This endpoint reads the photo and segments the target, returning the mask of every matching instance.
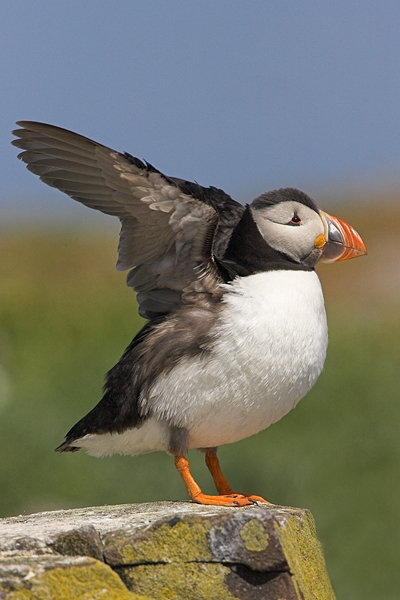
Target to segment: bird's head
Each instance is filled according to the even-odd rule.
[[[366,247],[360,236],[352,226],[341,220],[319,209],[311,198],[299,190],[291,188],[285,188],[268,192],[255,199],[250,206],[251,215],[261,236],[268,245],[291,260],[307,267],[314,267],[318,261],[325,262],[331,262],[350,259],[366,254]]]

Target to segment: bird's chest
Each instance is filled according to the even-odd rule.
[[[224,306],[215,332],[217,341],[214,352],[214,365],[210,365],[210,373],[218,371],[220,384],[215,386],[213,395],[216,408],[213,420],[205,417],[199,421],[210,421],[206,427],[199,426],[205,434],[206,428],[223,430],[230,439],[239,439],[265,428],[288,413],[312,387],[323,369],[327,346],[327,323],[322,292],[319,280],[315,272],[301,271],[279,271],[254,275],[236,280],[229,286],[223,300]]]
[[[311,387],[321,372],[325,358],[327,343],[327,325],[322,292],[319,280],[315,272],[301,271],[273,271],[236,280],[224,296],[224,307],[217,329],[218,343],[215,350],[233,378],[242,381],[242,392],[248,384],[253,396],[265,396],[280,403],[283,411],[287,407],[291,408]]]
[[[327,348],[327,324],[321,287],[316,272],[296,271],[275,271],[237,279],[226,287],[221,312],[214,331],[214,344],[211,355],[207,358],[183,361],[165,381],[158,383],[155,403],[161,409],[161,397],[169,390],[174,389],[168,398],[169,414],[177,424],[189,428],[192,447],[205,447],[236,441],[262,430],[289,412],[313,385],[322,371]]]

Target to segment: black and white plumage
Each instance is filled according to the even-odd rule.
[[[348,225],[320,211],[314,201],[301,191],[288,188],[265,193],[244,208],[221,190],[163,175],[148,163],[113,150],[74,133],[50,125],[22,121],[13,144],[24,151],[18,156],[47,184],[57,188],[83,204],[119,218],[121,223],[117,269],[129,271],[126,283],[136,291],[140,314],[150,320],[133,340],[116,366],[108,372],[102,400],[70,430],[58,451],[73,451],[83,448],[96,457],[114,453],[138,454],[162,449],[171,453],[193,499],[200,502],[242,506],[260,498],[233,494],[220,471],[216,455],[217,446],[247,437],[265,428],[285,415],[312,387],[323,368],[327,344],[327,328],[322,291],[314,268],[319,259],[338,260],[366,253],[359,235]],[[206,450],[206,461],[221,496],[204,496],[191,478],[185,456],[190,447]]]

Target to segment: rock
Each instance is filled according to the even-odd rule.
[[[107,598],[136,599],[142,598],[188,600],[268,599],[273,600],[335,600],[320,545],[316,537],[313,518],[308,510],[270,505],[260,505],[241,509],[198,505],[188,502],[166,502],[134,505],[112,506],[49,512],[0,520],[0,599],[14,600],[21,599]]]
[[[146,600],[145,597],[129,591],[115,572],[107,565],[97,560],[83,557],[57,557],[53,555],[15,557],[0,560],[0,598],[10,600],[72,600],[78,599],[93,600],[103,598],[107,600]]]

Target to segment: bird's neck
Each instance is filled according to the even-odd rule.
[[[311,271],[312,269],[294,261],[283,253],[275,249],[266,242],[262,236],[252,216],[249,205],[248,204],[239,222],[232,233],[228,246],[222,259],[220,265],[230,279],[232,279],[237,276],[246,276],[261,272],[277,270],[302,270]]]

